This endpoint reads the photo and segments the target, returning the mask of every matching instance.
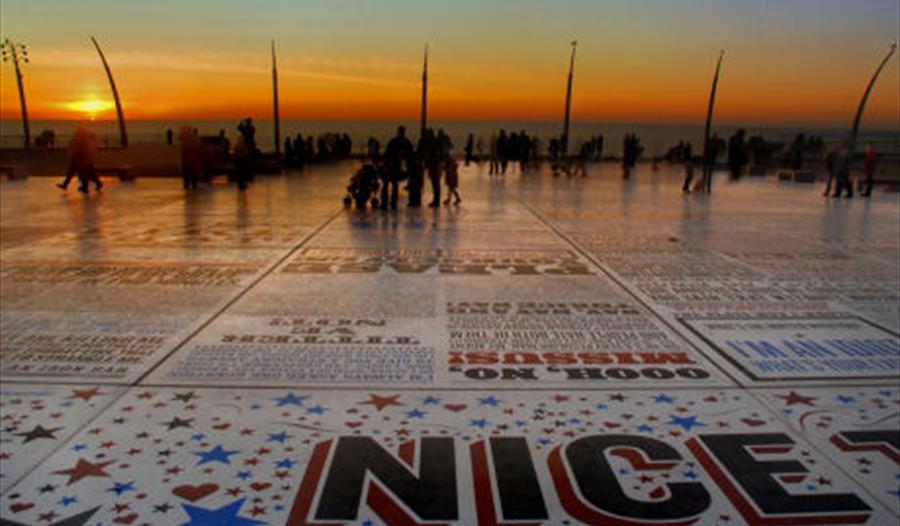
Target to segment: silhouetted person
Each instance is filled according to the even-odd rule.
[[[728,161],[731,177],[734,180],[739,179],[742,172],[743,168],[747,163],[747,154],[745,140],[745,131],[741,128],[728,140]]]
[[[256,131],[254,124],[253,126],[252,118],[248,117],[240,122],[237,128],[240,135],[243,140],[244,146],[249,152],[251,157],[255,157],[258,151],[255,137]]]
[[[840,197],[845,189],[847,198],[853,198],[853,191],[850,179],[850,172],[851,154],[849,146],[845,145],[841,147],[835,161],[835,166],[836,188],[833,197]]]
[[[404,176],[403,168],[409,169],[412,163],[413,151],[413,145],[406,136],[405,126],[398,126],[397,135],[389,141],[384,153],[385,170],[383,172],[383,182],[380,206],[385,211],[389,205],[392,209],[397,209],[398,189],[398,183]]]
[[[369,137],[367,144],[367,157],[373,161],[378,159],[380,155],[380,144],[376,137]]]
[[[792,143],[790,152],[791,158],[791,168],[795,170],[800,170],[803,166],[803,161],[806,139],[804,133],[798,133],[793,143]]]
[[[861,195],[865,197],[870,197],[874,182],[874,178],[877,168],[877,156],[875,151],[871,144],[866,146],[863,170],[864,174],[864,181],[861,191]]]
[[[234,155],[235,173],[237,184],[241,190],[246,189],[253,174],[253,156],[252,151],[246,144],[243,134],[237,140],[234,147]]]
[[[684,162],[685,177],[682,189],[683,193],[690,193],[694,174],[694,168],[691,144],[689,142],[685,144],[678,143],[681,145],[680,150],[680,158]]]
[[[474,145],[474,134],[470,133],[468,136],[464,149],[465,155],[465,165],[468,166],[473,159]]]
[[[492,132],[489,143],[489,175],[498,174],[500,169],[499,165],[498,146],[498,138],[496,133]]]
[[[837,160],[840,150],[840,148],[836,146],[831,146],[825,156],[825,165],[828,176],[826,187],[823,196],[828,197],[832,189],[832,186],[836,176]]]
[[[56,185],[61,189],[65,190],[73,177],[77,174],[79,179],[79,191],[85,193],[89,191],[89,182],[93,181],[98,191],[102,188],[102,184],[96,174],[95,167],[97,152],[97,141],[95,135],[80,125],[74,132],[69,144],[70,161],[64,181]]]
[[[499,161],[500,174],[506,174],[509,161],[511,144],[510,143],[510,139],[507,135],[504,129],[501,129],[497,139],[497,153]]]
[[[173,144],[174,134],[173,130],[170,128],[166,130],[166,139],[167,145],[172,146]]]
[[[461,202],[461,198],[458,189],[459,182],[458,175],[458,162],[452,158],[447,158],[444,163],[445,183],[448,188],[448,195],[444,203],[445,205],[449,205],[452,195],[454,198],[454,205],[459,205]]]
[[[199,180],[202,177],[204,168],[204,149],[198,133],[198,129],[188,126],[181,126],[179,129],[179,134],[181,161],[181,166],[184,189],[195,189]]]
[[[431,207],[436,207],[440,205],[441,182],[442,138],[436,135],[430,128],[425,130],[421,137],[417,146],[417,154],[427,172],[432,191],[432,199],[428,206]]]

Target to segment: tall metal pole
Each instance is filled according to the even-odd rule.
[[[703,182],[706,193],[711,193],[712,170],[716,159],[710,159],[710,132],[713,115],[714,106],[720,70],[725,50],[721,50],[717,63],[711,89],[705,126],[703,152]]]
[[[568,74],[567,85],[563,131],[561,139],[561,144],[562,156],[566,157],[568,153],[568,149],[570,125],[571,103],[575,57],[577,41],[572,41],[571,44],[572,47],[570,59],[570,66]]]
[[[23,84],[23,78],[20,68],[20,59],[24,62],[28,63],[27,50],[24,44],[14,42],[7,38],[2,45],[2,57],[3,61],[11,60],[14,66],[17,82],[24,137],[24,148],[29,149],[31,144],[30,137],[30,126],[28,116]]]
[[[279,105],[278,88],[277,69],[274,38],[272,39],[271,48],[272,74],[273,96],[273,109],[274,133],[275,151],[276,155],[280,155],[281,151],[280,130]]]
[[[882,70],[896,50],[897,44],[893,43],[888,53],[875,71],[869,82],[858,107],[853,123],[850,140],[849,148],[851,152],[854,150],[857,138],[860,121],[868,98],[876,80],[880,74]]]
[[[91,39],[100,57],[108,78],[116,107],[120,135],[121,147],[128,147],[128,138],[121,103],[114,79],[104,54],[95,38],[91,35]]]
[[[428,44],[425,45],[422,81],[421,108],[420,113],[420,137],[424,136],[425,131],[427,127],[427,93],[428,71]]]

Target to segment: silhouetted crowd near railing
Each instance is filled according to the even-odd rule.
[[[772,142],[758,135],[747,138],[745,130],[739,129],[726,140],[713,133],[698,156],[690,142],[680,141],[661,155],[652,159],[654,171],[660,161],[684,166],[683,192],[703,191],[724,154],[724,165],[733,181],[745,174],[762,175],[773,165],[800,172],[809,160],[823,159],[828,175],[825,195],[852,197],[851,163],[861,160],[863,176],[857,183],[862,196],[870,196],[879,158],[871,145],[867,145],[864,153],[855,153],[847,141],[832,145],[827,152],[824,137],[798,133],[792,141]],[[441,204],[442,185],[447,187],[447,199],[442,202],[460,204],[458,164],[453,155],[454,143],[444,130],[425,129],[414,146],[403,126],[382,150],[380,140],[371,136],[365,144],[362,167],[352,175],[345,202],[350,205],[397,209],[401,181],[407,194],[407,207],[420,207],[427,180],[432,195],[428,206],[437,207]],[[222,129],[217,135],[201,136],[196,128],[182,125],[177,132],[184,189],[195,189],[200,181],[208,181],[215,175],[226,175],[242,189],[247,188],[257,173],[278,173],[283,167],[301,169],[308,163],[346,160],[353,157],[353,140],[346,132],[331,132],[304,137],[300,132],[283,140],[283,155],[263,154],[257,145],[255,124],[249,117],[236,124],[237,137],[233,146]],[[547,160],[554,175],[587,176],[589,163],[620,159],[624,179],[630,178],[645,149],[636,133],[627,133],[623,138],[621,157],[604,157],[604,136],[598,133],[570,149],[567,136],[554,137],[549,140],[545,156],[540,154],[541,141],[524,130],[509,133],[502,128],[488,137],[486,152],[484,139],[469,132],[462,148],[463,164],[488,162],[488,176],[506,175],[510,165],[517,165],[521,174]],[[57,185],[65,190],[76,175],[80,179],[79,190],[87,194],[91,182],[98,191],[102,185],[96,172],[97,140],[94,134],[79,127],[69,142],[70,160],[65,180]],[[47,129],[40,137],[42,145],[55,143],[55,134]],[[171,129],[166,131],[166,144],[174,145],[175,133]],[[696,182],[693,175],[698,167],[703,176]]]

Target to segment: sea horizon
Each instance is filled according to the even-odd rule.
[[[598,134],[604,135],[604,151],[617,152],[626,133],[636,133],[641,139],[647,155],[659,155],[680,141],[690,141],[697,149],[703,137],[704,123],[695,122],[658,121],[572,120],[570,136],[574,147]],[[409,135],[416,139],[420,125],[418,118],[394,119],[281,119],[281,139],[301,133],[304,137],[329,133],[348,133],[352,139],[354,152],[362,152],[369,137],[375,137],[384,145],[400,125],[406,126]],[[541,150],[546,149],[549,139],[560,135],[562,128],[561,120],[515,118],[456,119],[442,118],[428,121],[429,128],[444,129],[451,138],[457,151],[462,149],[469,133],[482,140],[483,150],[487,151],[489,138],[492,132],[503,129],[509,133],[524,130],[530,135],[538,138]],[[230,140],[237,137],[236,127],[240,119],[130,119],[125,121],[130,144],[160,143],[165,141],[166,130],[171,129],[177,134],[179,126],[196,126],[202,135],[216,135],[223,129]],[[841,142],[849,133],[849,126],[825,124],[793,125],[757,123],[722,122],[713,124],[711,132],[725,139],[739,129],[745,129],[748,137],[758,135],[772,142],[790,142],[799,133],[822,136],[826,143]],[[30,126],[31,140],[47,128],[55,132],[58,146],[64,143],[77,126],[85,126],[97,135],[101,147],[115,147],[119,141],[118,122],[113,119],[31,119]],[[900,127],[864,126],[860,129],[860,141],[874,143],[883,153],[900,153]],[[21,121],[17,119],[0,119],[0,148],[19,148],[23,137]],[[272,119],[254,119],[257,131],[257,142],[264,150],[273,148],[274,127]]]

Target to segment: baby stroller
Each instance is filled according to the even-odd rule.
[[[372,163],[365,164],[351,177],[350,184],[347,188],[348,195],[344,200],[345,206],[349,206],[354,202],[357,209],[364,209],[369,201],[379,188],[379,169]],[[373,203],[373,207],[377,206],[377,199],[372,199]]]

